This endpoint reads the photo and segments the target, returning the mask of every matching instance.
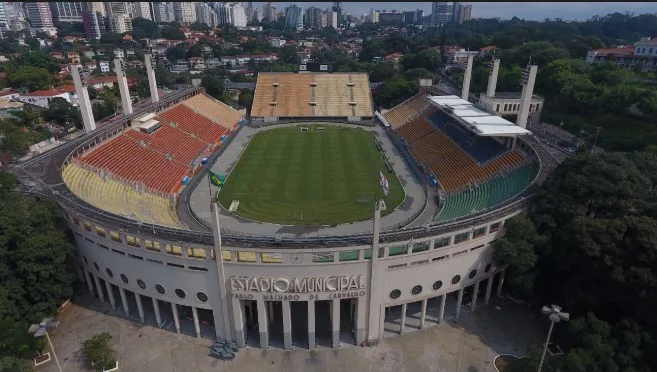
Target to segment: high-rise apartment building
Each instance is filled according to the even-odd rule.
[[[264,19],[266,19],[270,21],[276,21],[277,19],[276,5],[271,2],[267,2],[263,7],[263,15]]]
[[[89,39],[94,39],[98,40],[105,32],[105,25],[103,13],[102,13],[95,8],[92,3],[88,3],[84,2],[86,3],[82,3],[82,12],[83,24],[85,33],[85,37]]]
[[[25,13],[30,25],[30,27],[36,30],[45,32],[52,36],[57,35],[57,29],[54,27],[51,10],[47,2],[25,2],[24,4]]]
[[[173,7],[173,3],[169,2],[153,2],[153,11],[154,21],[159,22],[173,22],[175,19],[174,11]]]
[[[196,22],[196,11],[194,2],[173,2],[174,15],[176,22],[188,23],[192,23]]]
[[[312,6],[305,10],[304,24],[309,28],[321,28],[321,19],[322,9]]]
[[[206,3],[198,3],[196,6],[196,12],[197,22],[200,23],[205,24],[212,28],[216,27],[216,21],[217,19],[216,14],[212,8]],[[214,15],[214,18],[211,16]]]
[[[152,7],[152,2],[132,2],[132,6],[134,18],[142,18],[153,21],[154,19]]]
[[[9,31],[9,23],[7,17],[6,11],[5,10],[4,3],[0,2],[0,32]],[[4,38],[4,36],[1,37]]]
[[[455,3],[454,12],[454,22],[461,24],[462,23],[471,19],[472,4],[469,4]]]
[[[226,3],[221,3],[215,8],[216,14],[217,12],[218,24],[221,25],[232,25],[233,21],[232,19],[232,15],[233,15],[230,8],[230,5]]]
[[[372,23],[378,23],[379,21],[379,14],[380,14],[379,10],[377,10],[371,9],[369,13],[369,22]]]
[[[405,11],[403,12],[404,16],[403,20],[404,24],[420,24],[424,15],[424,11],[420,9],[413,11]]]
[[[132,16],[132,5],[128,2],[106,2],[102,4],[104,4],[105,12],[105,16],[109,18],[113,17],[115,15],[124,15],[129,18]]]
[[[132,22],[130,17],[126,15],[122,14],[116,14],[108,18],[109,19],[110,31],[117,33],[123,33],[132,31]]]
[[[82,2],[50,2],[49,5],[50,5],[53,21],[53,22],[57,23],[64,22],[82,22]]]
[[[3,2],[2,4],[6,18],[7,28],[11,31],[21,31],[27,27],[27,22],[24,10],[20,2]]]
[[[247,19],[245,10],[244,6],[240,3],[234,3],[231,5],[232,21],[233,26],[242,28],[247,26]]]
[[[303,8],[295,4],[285,8],[285,22],[286,26],[294,28],[298,30],[303,29]]]
[[[432,2],[431,25],[433,27],[441,27],[449,23],[453,22],[454,16],[455,2]]]

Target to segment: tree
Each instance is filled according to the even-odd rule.
[[[178,60],[185,59],[186,55],[186,51],[184,47],[180,44],[176,45],[167,49],[166,56],[169,61],[173,61]]]
[[[402,65],[405,70],[413,69],[418,68],[423,68],[432,72],[436,71],[440,67],[441,63],[441,57],[439,53],[435,51],[430,49],[426,49],[416,54],[408,54],[401,58],[400,64]]]
[[[47,69],[27,66],[23,66],[16,71],[8,74],[8,78],[10,85],[19,88],[26,89],[30,91],[48,88],[53,82],[52,75]]]
[[[417,93],[419,86],[418,81],[410,81],[403,77],[399,76],[384,84],[383,88],[373,97],[376,104],[387,108],[392,107]]]
[[[536,273],[535,266],[539,258],[535,251],[541,240],[537,233],[534,225],[530,219],[525,216],[519,215],[509,219],[505,223],[505,235],[496,242],[494,248],[494,257],[497,262],[502,265],[509,268],[510,274],[508,284],[514,295],[527,296],[532,293]]]
[[[390,63],[383,63],[377,64],[372,66],[372,70],[370,74],[370,82],[385,82],[390,80],[396,76],[397,74],[394,64]]]
[[[242,89],[240,93],[238,100],[238,102],[241,106],[249,108],[251,107],[254,95],[253,91],[249,89]]]
[[[104,369],[114,368],[116,359],[113,351],[109,344],[112,337],[109,333],[103,332],[92,336],[83,342],[81,351],[84,356],[89,367],[95,370],[101,371]]]
[[[40,51],[32,51],[25,53],[21,56],[15,59],[11,63],[11,70],[15,70],[21,67],[35,67],[47,69],[51,74],[58,73],[61,69],[58,61],[51,56],[46,54],[39,50]]]
[[[162,28],[161,33],[162,37],[166,39],[175,40],[185,40],[186,38],[184,32],[180,31],[180,27],[178,24],[178,27],[176,27],[166,26]]]
[[[225,90],[224,87],[223,80],[221,77],[210,75],[204,75],[201,80],[201,86],[206,89],[206,93],[215,98],[220,100],[223,98]]]
[[[24,156],[29,146],[30,138],[28,132],[19,127],[17,121],[13,119],[0,119],[0,150],[7,152],[15,156]]]
[[[51,100],[48,109],[44,112],[43,117],[45,120],[53,122],[63,127],[68,128],[75,126],[82,129],[82,120],[80,110],[64,99],[58,97]]]
[[[161,37],[161,33],[159,28],[156,22],[142,18],[134,18],[132,21],[132,29],[131,35],[134,40],[138,40],[146,38],[150,38],[153,39]]]
[[[297,54],[297,47],[292,45],[285,45],[278,49],[278,58],[282,63],[289,64],[296,64],[299,62],[299,58]]]
[[[0,372],[30,372],[34,370],[31,365],[28,361],[8,356],[10,357],[6,357],[0,358]]]
[[[110,44],[114,46],[115,47],[119,45],[122,41],[122,37],[120,34],[113,32],[107,32],[103,34],[102,35],[99,41],[104,44]]]
[[[192,31],[201,31],[199,32],[209,31],[210,29],[210,28],[207,24],[203,23],[196,22],[194,23],[193,23],[189,26]]]

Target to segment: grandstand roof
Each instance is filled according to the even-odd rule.
[[[472,103],[457,96],[450,95],[448,96],[432,96],[428,99],[440,109],[458,119],[460,123],[467,127],[472,131],[482,136],[510,136],[525,135],[531,132],[501,117],[489,113],[473,105]]]

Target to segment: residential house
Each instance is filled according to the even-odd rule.
[[[216,68],[222,65],[221,60],[217,58],[209,58],[205,60],[206,64],[206,65],[208,69]]]
[[[594,50],[587,53],[586,62],[590,64],[596,64],[611,61],[622,67],[635,69],[639,68],[644,71],[657,71],[657,38],[643,37],[635,45],[627,46],[622,46],[614,48],[607,48]]]
[[[63,61],[65,58],[64,54],[60,52],[54,51],[55,52],[51,52],[50,55],[51,56],[58,61]]]
[[[74,105],[77,106],[77,97],[73,89],[72,93],[69,88],[65,87],[60,90],[59,88],[34,91],[23,95],[19,95],[15,97],[17,101],[34,105],[44,108],[48,108],[51,101],[55,98],[61,98]]]
[[[178,73],[185,72],[189,71],[189,66],[186,60],[176,60],[175,62],[170,65],[170,71],[174,73]]]
[[[74,51],[70,51],[66,53],[66,58],[68,59],[69,63],[75,65],[79,65],[80,63],[80,54]]]
[[[113,51],[114,58],[123,59],[125,59],[125,55],[124,50],[119,48],[115,48]]]
[[[96,50],[96,55],[100,57],[107,57],[107,51],[105,49],[101,48]]]
[[[96,62],[92,61],[85,63],[85,67],[90,71],[94,71],[98,68]]]
[[[229,66],[233,67],[240,66],[244,66],[251,60],[257,63],[268,62],[278,60],[276,52],[271,54],[249,55],[225,56],[221,57],[221,62],[223,66]]]
[[[86,58],[90,59],[93,59],[95,56],[96,55],[94,51],[92,50],[85,50],[84,52],[83,50],[83,54]]]
[[[165,56],[168,48],[165,46],[153,46],[155,47],[151,47],[150,50],[151,54],[155,56]]]
[[[113,87],[118,81],[116,76],[97,76],[95,77],[90,77],[88,80],[88,86],[98,90],[109,88]]]
[[[111,69],[110,68],[110,63],[107,61],[98,61],[98,68],[99,68],[101,73],[109,73]]]
[[[202,57],[191,57],[189,60],[190,69],[192,70],[201,71],[206,69],[205,59]]]
[[[502,49],[495,46],[486,46],[484,47],[479,49],[479,53],[478,55],[479,57],[483,57],[489,54],[494,53]]]

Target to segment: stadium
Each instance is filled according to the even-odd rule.
[[[367,73],[262,73],[257,80],[251,117],[205,94],[199,86],[182,89],[134,109],[125,103],[123,114],[97,126],[85,113],[84,76],[73,70],[87,133],[13,167],[26,192],[56,199],[76,239],[78,276],[100,300],[109,302],[116,312],[153,326],[193,336],[235,341],[240,347],[292,349],[360,345],[460,318],[462,310],[473,311],[503,289],[504,270],[492,261],[492,246],[507,219],[526,209],[536,186],[553,166],[529,131],[481,109],[462,98],[428,87],[386,112],[374,111]],[[156,84],[148,58],[146,64],[152,89]],[[119,84],[125,78],[118,68]]]

